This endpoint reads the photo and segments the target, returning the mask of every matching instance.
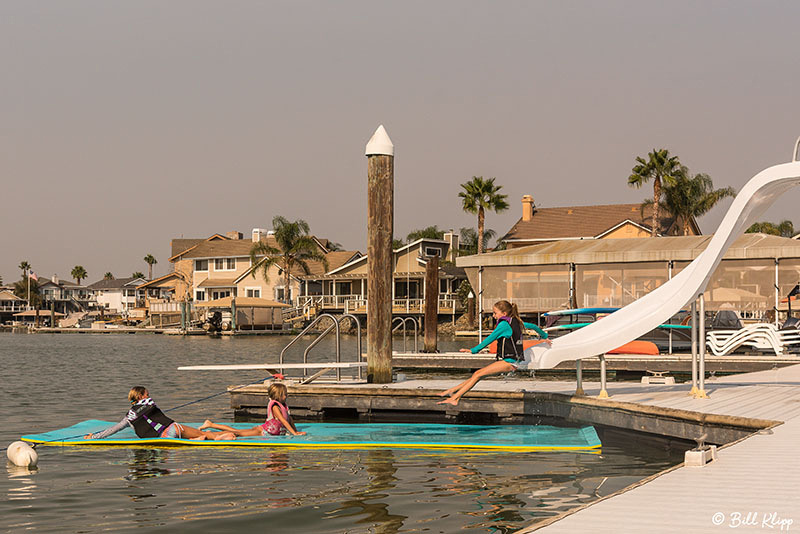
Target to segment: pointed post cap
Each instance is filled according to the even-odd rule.
[[[383,125],[380,125],[370,139],[366,146],[365,156],[380,155],[385,155],[394,156],[394,147]]]

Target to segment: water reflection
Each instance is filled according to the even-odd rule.
[[[396,475],[395,458],[393,450],[378,450],[368,450],[363,461],[368,477],[368,485],[363,489],[351,493],[349,497],[341,502],[340,507],[334,512],[337,517],[363,516],[355,522],[362,524],[369,524],[373,526],[375,532],[381,534],[393,534],[398,532],[407,516],[389,513],[389,504],[384,502],[392,489],[396,488],[398,481]]]
[[[128,474],[124,478],[127,480],[133,481],[162,476],[171,474],[170,470],[159,466],[167,462],[170,452],[166,449],[131,449],[131,455],[128,461]]]
[[[18,466],[8,461],[7,466],[8,478],[18,485],[10,484],[8,490],[8,500],[30,500],[34,498],[34,491],[37,487],[32,477],[38,472],[38,467],[30,468],[26,466]]]

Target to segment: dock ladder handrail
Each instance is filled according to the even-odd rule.
[[[414,329],[414,351],[418,353],[418,324],[415,318],[409,317],[395,317],[392,321],[392,326],[396,322],[400,322],[397,326],[392,329],[392,333],[396,332],[401,326],[403,329],[403,348],[404,352],[407,352],[406,341],[406,322],[410,320],[413,325]]]
[[[322,319],[326,317],[330,318],[333,323],[319,334],[305,349],[303,355],[303,363],[307,365],[309,352],[332,330],[336,329],[336,363],[341,363],[341,358],[340,321],[346,317],[349,317],[356,321],[358,338],[357,343],[357,362],[361,361],[362,348],[361,329],[360,323],[354,315],[350,314],[346,314],[339,318],[329,313],[325,313],[318,316],[284,347],[279,356],[279,363],[283,365],[285,352],[293,345]],[[341,381],[341,368],[336,368],[337,381]],[[358,379],[362,380],[362,370],[359,366],[358,371]]]

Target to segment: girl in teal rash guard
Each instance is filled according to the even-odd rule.
[[[517,307],[504,300],[496,302],[493,308],[493,315],[497,323],[493,333],[481,343],[471,349],[461,349],[462,352],[470,352],[475,354],[496,340],[497,344],[497,361],[477,371],[467,380],[441,393],[440,396],[450,396],[437,404],[448,404],[457,405],[461,397],[474,386],[482,377],[527,368],[528,363],[525,359],[522,338],[523,327],[533,330],[543,339],[547,339],[549,335],[536,325],[529,323],[525,323],[520,319]]]

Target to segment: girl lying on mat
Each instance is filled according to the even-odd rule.
[[[135,386],[129,391],[128,398],[132,406],[125,417],[117,424],[104,430],[84,436],[85,439],[99,439],[107,437],[131,426],[139,438],[176,438],[205,440],[236,439],[230,432],[206,432],[176,422],[169,418],[159,409],[151,398],[146,388],[141,386]]]
[[[268,390],[270,401],[268,405],[266,422],[249,429],[236,429],[229,426],[215,423],[209,420],[205,421],[200,430],[211,428],[234,434],[236,437],[282,435],[288,432],[294,435],[303,435],[307,433],[297,431],[285,402],[288,392],[285,385],[281,383],[272,383]]]
[[[512,304],[504,299],[495,303],[493,309],[493,316],[497,322],[495,329],[483,342],[471,349],[461,349],[461,352],[470,352],[474,354],[486,347],[493,341],[497,341],[496,361],[477,371],[467,380],[439,394],[450,397],[437,404],[448,404],[457,405],[461,397],[474,386],[483,377],[527,368],[529,362],[525,356],[522,338],[523,327],[535,331],[541,339],[547,339],[549,335],[535,324],[525,323],[521,320],[516,304]]]

